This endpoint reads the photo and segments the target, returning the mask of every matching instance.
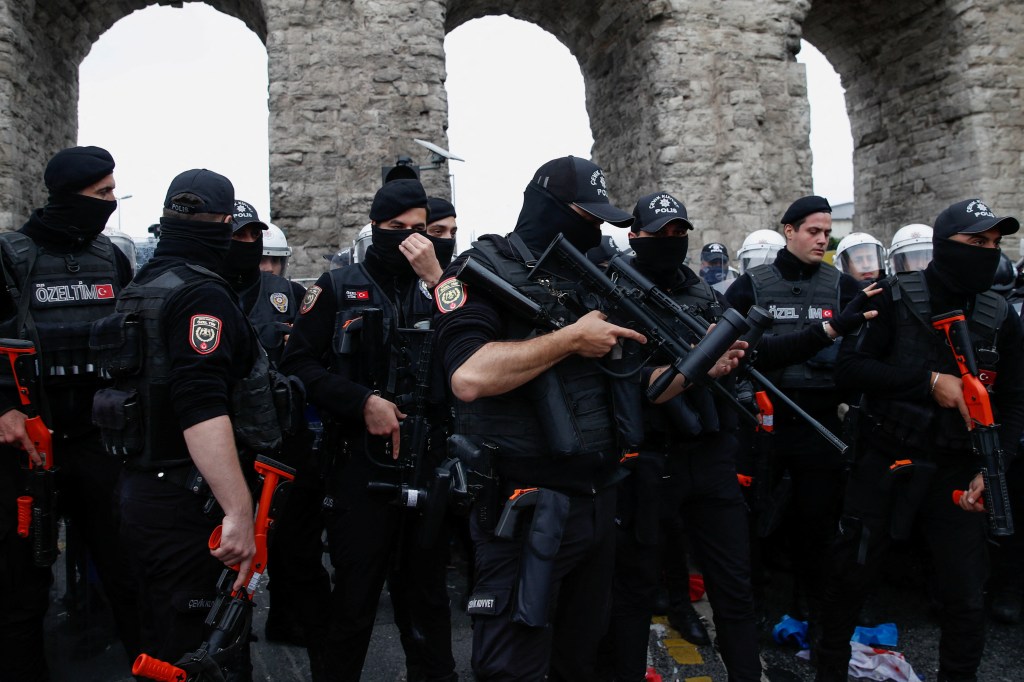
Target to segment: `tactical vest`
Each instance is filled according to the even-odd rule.
[[[614,466],[618,459],[616,425],[610,381],[596,362],[577,355],[572,355],[526,384],[501,395],[477,399],[471,403],[455,400],[456,433],[487,440],[498,448],[497,471],[510,481],[554,488],[588,492],[605,484],[609,465]],[[551,317],[565,321],[575,316],[541,284],[528,279],[529,269],[522,261],[508,259],[489,238],[474,242],[471,256],[514,287],[542,305]],[[504,318],[509,340],[528,339],[539,330],[516,316]],[[466,286],[467,296],[473,297],[472,287]]]
[[[3,325],[2,335],[15,338],[26,338],[37,342],[42,362],[41,371],[49,386],[58,386],[83,379],[96,380],[96,360],[89,350],[89,332],[93,322],[113,312],[121,287],[118,279],[115,253],[116,248],[105,235],[99,235],[81,250],[69,253],[56,253],[39,246],[24,234],[14,232],[0,234],[0,246],[5,264],[6,284],[18,309],[16,317]]]
[[[756,304],[766,308],[775,320],[770,335],[779,335],[802,330],[811,325],[819,324],[839,314],[840,308],[839,289],[840,273],[833,267],[823,263],[808,280],[789,281],[784,278],[778,268],[773,264],[760,265],[748,271],[752,281]],[[833,373],[839,347],[839,343],[833,343],[806,361],[767,373],[770,380],[782,389],[834,389]]]
[[[115,378],[115,388],[97,392],[93,418],[100,425],[105,448],[113,455],[125,457],[130,469],[144,471],[171,469],[192,463],[170,396],[170,354],[165,342],[163,311],[168,300],[179,295],[186,296],[203,284],[217,283],[230,293],[227,283],[213,272],[196,265],[182,265],[169,269],[144,285],[134,281],[121,293],[115,314],[97,324],[93,346],[108,348],[108,359],[102,363]],[[248,376],[231,387],[229,406],[236,439],[240,445],[258,452],[272,451],[281,444],[281,431],[271,383],[269,359],[252,334],[253,364]],[[118,359],[134,354],[141,359],[136,369],[126,365],[114,366]],[[102,341],[112,338],[124,339],[124,349]]]
[[[652,444],[652,438],[662,440],[670,449],[678,440],[678,436],[693,437],[717,432],[721,429],[720,412],[711,393],[703,387],[694,386],[660,405],[655,405],[644,411],[646,428],[649,436],[647,443]],[[700,317],[709,323],[717,322],[723,311],[711,286],[703,278],[684,289],[672,293],[671,298],[682,306],[688,306]]]
[[[900,273],[892,292],[896,322],[894,341],[881,361],[894,366],[959,375],[959,370],[943,334],[931,327],[932,312],[924,272]],[[865,398],[865,411],[868,417],[863,426],[868,429],[878,428],[890,439],[913,449],[955,451],[969,448],[970,438],[958,410],[939,407],[930,396],[920,401],[895,400],[869,393]],[[966,319],[982,376],[994,377],[999,355],[995,352],[998,333],[1008,314],[1008,303],[1001,295],[990,291],[976,296]]]
[[[289,327],[297,318],[300,301],[293,300],[293,288],[289,280],[271,273],[263,272],[258,283],[259,290],[252,308],[248,312],[248,317],[258,336],[260,343],[267,352],[272,364],[276,367],[283,354],[285,340]]]

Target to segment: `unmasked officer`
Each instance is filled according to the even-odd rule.
[[[323,652],[324,666],[314,665],[314,678],[355,681],[360,677],[373,628],[379,596],[388,573],[400,575],[407,606],[422,636],[406,654],[412,680],[457,680],[451,648],[450,614],[446,584],[447,542],[441,533],[431,533],[424,520],[434,510],[420,507],[417,501],[443,458],[448,419],[442,391],[430,382],[432,291],[454,250],[454,240],[426,235],[427,195],[417,179],[400,179],[387,182],[376,194],[370,209],[372,240],[364,261],[325,273],[306,293],[281,366],[304,381],[310,402],[319,410],[328,431],[326,525],[335,579],[330,605],[330,623],[320,641],[309,641],[311,658]]]
[[[95,360],[89,350],[90,324],[113,311],[116,296],[132,277],[129,262],[102,232],[115,207],[114,160],[106,150],[96,147],[72,147],[56,153],[47,164],[43,178],[50,194],[46,206],[34,212],[20,229],[0,236],[6,288],[0,296],[1,337],[32,340],[40,354],[41,388],[33,397],[46,424],[53,432],[53,463],[59,467],[60,504],[72,532],[84,541],[114,614],[115,625],[130,658],[138,648],[135,589],[118,544],[115,488],[121,465],[103,453],[98,432],[89,420],[93,393],[104,384],[95,370]],[[0,648],[5,663],[3,675],[18,680],[47,679],[42,629],[51,578],[50,565],[34,566],[31,540],[15,535],[15,498],[23,493],[20,469],[28,460],[17,448],[36,453],[25,431],[25,416],[14,390],[7,356],[0,359],[3,389],[0,393],[0,441],[7,446],[0,459]]]
[[[874,287],[869,287],[861,297],[856,281],[823,262],[832,228],[831,207],[822,196],[806,196],[794,202],[781,218],[786,245],[771,263],[747,269],[726,292],[726,299],[744,315],[755,303],[774,315],[773,329],[766,334],[756,350],[755,366],[812,416],[836,434],[840,429],[837,407],[843,400],[834,383],[833,374],[838,347],[834,340],[859,326],[866,317],[861,311]],[[785,531],[793,549],[795,569],[794,616],[813,616],[814,602],[819,596],[824,554],[831,541],[839,514],[844,460],[838,451],[783,404],[774,405],[774,472],[791,477],[790,526]]]
[[[990,290],[1000,258],[1000,239],[1019,230],[1017,219],[997,216],[979,199],[953,204],[938,215],[934,225],[932,261],[923,272],[902,273],[874,302],[882,312],[855,336],[844,339],[836,377],[839,384],[866,393],[865,412],[861,424],[862,451],[851,477],[828,582],[816,655],[818,682],[845,681],[857,612],[893,538],[905,538],[916,520],[928,545],[934,570],[931,582],[941,629],[938,676],[939,682],[973,682],[984,650],[985,629],[983,588],[988,571],[980,460],[972,456],[961,376],[944,334],[932,328],[932,318],[953,311],[964,311],[981,373],[986,374],[1000,443],[1008,459],[1014,456],[1024,422],[1024,363],[1020,352],[1022,335],[1018,316],[1000,295]],[[956,505],[952,499],[954,490],[966,490]]]
[[[117,364],[108,370],[118,378],[113,389],[98,393],[93,417],[100,423],[108,450],[126,456],[121,493],[123,536],[142,587],[143,607],[142,650],[170,663],[197,649],[204,639],[204,620],[217,593],[216,584],[225,565],[241,564],[235,590],[242,585],[255,552],[252,497],[246,479],[255,452],[267,452],[280,445],[281,435],[268,380],[270,365],[223,274],[232,241],[233,186],[227,178],[204,168],[179,173],[171,182],[165,198],[160,238],[153,258],[143,267],[118,300],[117,315],[107,321],[124,346],[111,353]],[[233,660],[224,662],[230,679],[249,679],[248,642],[243,640]],[[219,549],[208,549],[209,534],[220,524],[223,529]]]
[[[729,406],[718,404],[705,388],[693,387],[660,405],[648,404],[645,409],[644,438],[630,476],[621,483],[616,544],[616,566],[608,649],[613,652],[615,681],[644,681],[654,595],[664,561],[658,562],[659,517],[665,526],[673,529],[679,516],[701,569],[714,615],[717,645],[731,680],[759,681],[761,674],[751,581],[746,507],[736,477],[736,416]],[[659,192],[640,198],[634,209],[629,243],[635,254],[633,265],[680,305],[685,305],[709,323],[716,322],[728,305],[709,283],[683,264],[688,248],[688,231],[693,229],[684,205],[669,193]],[[685,609],[691,610],[685,551],[681,554],[679,594],[672,594],[673,602],[670,621],[688,639],[695,636]],[[679,539],[675,532],[659,549],[667,553]],[[674,551],[671,558],[680,563]]]
[[[598,639],[605,633],[614,553],[615,487],[620,457],[609,380],[594,360],[605,356],[623,338],[645,342],[637,332],[608,323],[602,313],[594,310],[554,333],[543,333],[487,294],[450,276],[434,292],[440,310],[436,343],[455,399],[456,433],[479,450],[489,452],[498,481],[493,495],[478,497],[470,520],[476,551],[476,583],[467,608],[474,620],[472,666],[478,680],[542,680],[551,671],[552,679],[591,680]],[[527,187],[516,228],[509,236],[485,235],[467,254],[509,283],[529,293],[556,317],[575,319],[557,297],[527,279],[529,268],[559,233],[584,254],[601,241],[600,223],[629,226],[633,216],[609,204],[603,170],[589,161],[568,156],[543,164]],[[512,541],[494,536],[494,522],[503,509],[484,498],[506,500],[516,489],[539,488],[532,518],[525,513]],[[555,443],[573,441],[576,445],[559,455]],[[520,560],[532,556],[521,574]]]

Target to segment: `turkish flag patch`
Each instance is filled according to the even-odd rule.
[[[370,291],[366,289],[345,289],[344,296],[346,300],[351,300],[366,301],[370,300]]]
[[[114,292],[111,284],[96,284],[94,288],[97,299],[110,299],[114,298]]]
[[[220,319],[209,315],[193,315],[191,319],[189,339],[190,344],[197,353],[204,355],[211,353],[218,347],[221,336],[222,323]]]

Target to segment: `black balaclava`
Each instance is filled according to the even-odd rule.
[[[1000,258],[1001,250],[997,248],[988,248],[976,246],[950,239],[935,238],[933,242],[933,257],[929,267],[943,284],[952,292],[957,294],[972,295],[982,293],[990,289],[994,281]]]
[[[371,245],[367,251],[367,260],[374,259],[378,261],[386,271],[401,279],[414,278],[416,274],[411,264],[405,256],[399,249],[399,245],[416,231],[409,229],[385,229],[372,224],[372,232]]]
[[[153,260],[168,257],[184,260],[211,270],[219,274],[223,272],[224,264],[232,242],[232,223],[184,220],[175,218],[160,218],[160,237],[154,253]]]
[[[236,292],[242,292],[260,279],[261,272],[259,267],[262,259],[263,245],[263,233],[262,229],[257,240],[248,242],[232,239],[222,268],[220,272]]]
[[[629,243],[636,255],[634,263],[639,270],[660,286],[665,286],[673,282],[679,269],[683,265],[688,247],[688,235],[677,237],[647,238],[630,238]]]
[[[89,241],[102,232],[108,220],[117,207],[117,202],[73,193],[51,193],[45,207],[40,210],[39,217],[47,227],[64,232],[74,241],[82,243]]]
[[[525,243],[536,256],[541,255],[558,233],[562,233],[567,241],[584,254],[590,249],[600,244],[601,234],[599,225],[589,221],[575,212],[570,205],[554,197],[551,193],[535,184],[530,184],[524,192],[524,202],[514,231]]]
[[[428,234],[423,234],[433,245],[435,255],[442,269],[445,269],[451,262],[454,253],[456,238],[442,238],[433,236]]]

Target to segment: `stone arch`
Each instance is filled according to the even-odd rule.
[[[136,10],[159,2],[152,0],[110,0],[100,3],[71,0],[58,0],[51,2],[0,2],[0,25],[5,28],[0,41],[7,44],[0,54],[0,128],[4,143],[0,147],[0,229],[12,229],[20,226],[28,212],[45,198],[45,191],[40,180],[44,165],[54,151],[75,143],[77,135],[78,67],[97,39],[116,22]],[[265,42],[267,37],[264,3],[260,0],[206,0],[215,9],[240,19]],[[161,0],[159,4],[181,6],[182,2]]]
[[[1022,153],[1024,149],[1024,46],[1015,36],[1024,22],[1024,5],[990,0],[963,2],[918,0],[896,3],[880,3],[863,0],[814,0],[803,22],[803,35],[828,57],[842,77],[854,139],[855,229],[868,230],[889,237],[899,226],[917,221],[930,224],[943,208],[958,200],[980,195],[1003,215],[1021,210]]]

